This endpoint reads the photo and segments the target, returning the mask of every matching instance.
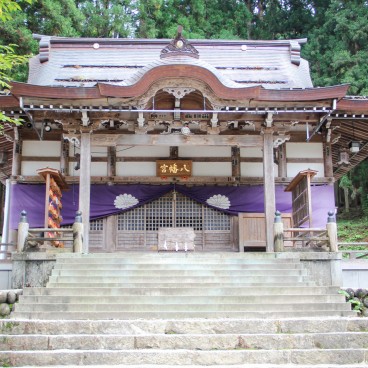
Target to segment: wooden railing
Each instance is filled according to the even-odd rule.
[[[63,243],[63,247],[67,246],[68,247],[73,248],[73,229],[71,228],[63,229],[65,228],[59,228],[55,229],[49,228],[32,228],[28,230],[28,235],[26,239],[26,244],[24,245],[28,248],[33,247],[41,247],[49,242],[52,247],[56,242]],[[53,234],[55,236],[50,236]]]
[[[330,241],[326,229],[316,228],[288,228],[284,230],[284,244],[290,242],[294,248],[323,248],[328,250]]]
[[[344,258],[353,259],[368,259],[368,242],[338,242],[339,251],[343,253],[344,257]],[[364,248],[362,249],[349,249],[349,247],[355,247]]]
[[[83,248],[83,228],[81,212],[76,213],[75,221],[72,228],[34,228],[30,230],[26,211],[22,211],[18,228],[18,233],[17,252],[23,252],[33,247],[40,248],[52,247],[55,244],[59,245],[63,242],[69,242],[73,252],[77,253],[81,253]]]
[[[286,248],[293,249],[304,249],[302,248],[318,249],[335,252],[338,251],[337,238],[337,229],[333,211],[329,212],[327,222],[326,228],[284,228],[280,212],[276,211],[275,215],[274,232],[274,248],[276,252],[288,250]]]

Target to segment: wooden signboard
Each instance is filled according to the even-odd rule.
[[[192,160],[157,160],[156,163],[156,171],[158,177],[188,177],[192,176]]]

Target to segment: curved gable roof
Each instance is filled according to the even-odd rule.
[[[40,55],[30,62],[29,83],[43,86],[89,87],[102,83],[121,85],[128,85],[136,82],[135,76],[139,75],[142,69],[150,69],[156,63],[172,63],[172,56],[164,61],[159,60],[161,51],[171,40],[104,39],[61,38],[43,36],[40,43]],[[308,63],[300,57],[300,44],[306,40],[264,41],[229,41],[207,40],[192,40],[191,44],[199,51],[199,60],[188,57],[179,57],[179,63],[197,65],[210,70],[220,80],[224,80],[224,85],[234,88],[240,88],[259,85],[269,89],[282,88],[311,88],[312,84],[309,73]]]

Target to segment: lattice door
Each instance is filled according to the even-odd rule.
[[[193,200],[177,192],[172,192],[150,203],[118,215],[117,226],[117,250],[141,249],[156,250],[158,239],[158,229],[161,227],[191,227],[195,230],[196,236],[195,242],[196,246],[196,250],[208,250],[212,249],[221,250],[231,250],[232,246],[231,225],[231,217],[225,214],[200,204]]]

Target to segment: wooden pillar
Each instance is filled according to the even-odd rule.
[[[45,196],[44,213],[44,228],[48,228],[49,227],[48,223],[49,215],[49,210],[50,196],[49,192],[50,188],[50,182],[51,176],[50,178],[50,173],[47,173],[45,178],[46,184]]]
[[[177,146],[170,146],[170,159],[178,159],[179,157],[179,147]]]
[[[286,152],[286,143],[282,144],[278,147],[278,176],[281,177],[287,177],[287,171]]]
[[[265,128],[263,136],[263,166],[264,188],[264,210],[265,214],[266,234],[266,252],[274,252],[274,243],[273,228],[275,209],[275,184],[274,165],[273,158],[274,160],[273,149],[273,128]]]
[[[91,141],[90,132],[81,132],[80,151],[80,167],[79,190],[79,209],[82,213],[83,233],[83,253],[88,253],[89,249],[89,240],[90,218],[90,198],[91,176]]]
[[[18,129],[16,126],[14,129],[14,141],[13,148],[12,169],[12,176],[16,176],[21,175],[21,151],[22,153],[21,141],[19,137]]]
[[[104,231],[104,239],[106,246],[106,252],[113,252],[116,250],[117,236],[117,215],[111,215],[106,218],[103,225]],[[116,146],[112,146],[108,148],[108,162],[107,175],[112,178],[112,177],[116,176]],[[108,185],[113,185],[113,182],[108,181]]]
[[[11,174],[13,178],[17,176],[21,175],[21,162],[22,146],[22,142],[19,136],[18,128],[14,126],[14,137],[13,150],[12,165],[12,169]],[[7,242],[12,243],[17,243],[17,230],[9,229],[9,233],[8,237]],[[12,205],[13,197],[12,199],[12,195],[9,200],[9,211],[8,215],[10,216],[10,209]],[[17,183],[12,181],[11,186]],[[10,193],[12,192],[12,191],[9,187]]]
[[[240,152],[240,148],[236,146],[232,146],[234,147],[231,147],[231,155],[232,169],[232,177],[238,179],[240,179],[241,173],[241,165]]]
[[[313,216],[312,205],[311,188],[311,175],[307,175],[307,186],[308,200],[308,204],[309,222],[309,227],[312,228],[313,226]]]
[[[29,225],[26,211],[23,210],[21,213],[20,222],[19,220],[18,229],[17,249],[17,252],[23,252],[25,249],[26,244],[26,240],[28,236]]]
[[[108,162],[107,175],[110,177],[116,176],[116,147],[112,146],[108,147]]]
[[[279,211],[275,211],[274,230],[274,248],[276,252],[283,252],[284,250],[284,228],[282,219],[281,214]]]
[[[65,176],[69,176],[69,141],[63,139],[63,137],[62,136],[61,143],[61,149],[60,166],[60,170],[61,174]]]
[[[324,142],[326,143],[323,144],[324,156],[324,176],[330,178],[334,177],[333,176],[333,167],[332,154],[332,150],[331,143]]]
[[[333,252],[338,252],[338,246],[337,227],[334,214],[334,212],[329,210],[328,214],[327,231],[329,239],[329,243],[330,251]]]

